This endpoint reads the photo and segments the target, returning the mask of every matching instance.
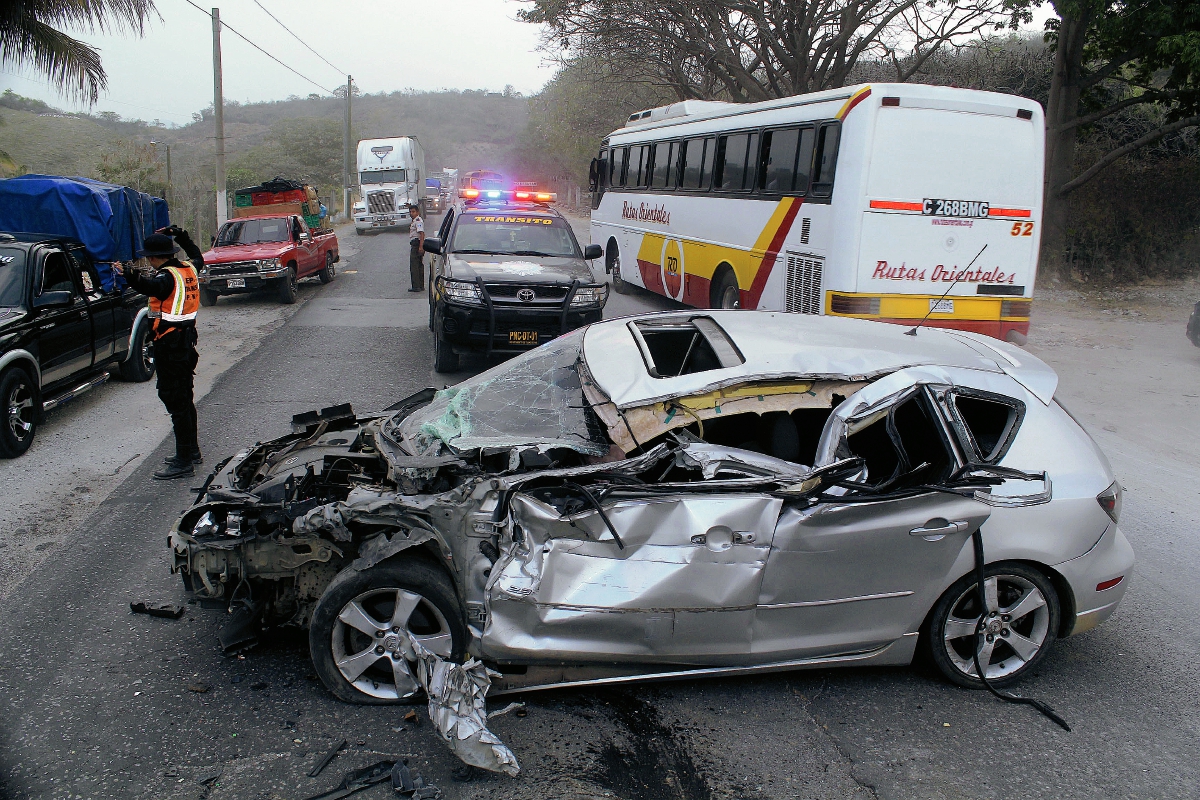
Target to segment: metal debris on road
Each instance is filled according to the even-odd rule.
[[[374,785],[388,781],[391,777],[395,761],[381,761],[366,767],[346,773],[338,787],[318,795],[308,798],[308,800],[338,800]]]
[[[515,711],[517,717],[522,717],[526,716],[526,706],[524,702],[512,702],[503,708],[495,711],[488,712],[487,717],[489,719],[506,715],[511,712]]]
[[[179,618],[184,614],[186,609],[182,606],[174,604],[149,601],[135,601],[130,603],[131,612],[141,614],[157,617],[175,619]]]
[[[317,777],[333,760],[341,750],[345,748],[348,744],[347,740],[343,739],[327,752],[313,767],[308,774],[308,777],[313,778]]]
[[[500,675],[491,671],[479,660],[471,657],[462,665],[448,661],[429,651],[410,632],[409,639],[417,660],[417,677],[429,697],[428,706],[430,718],[441,737],[464,763],[491,771],[516,776],[521,770],[513,752],[487,728],[486,695],[491,685],[491,677]]]

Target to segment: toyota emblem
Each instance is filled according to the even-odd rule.
[[[516,296],[521,302],[526,303],[533,302],[536,298],[535,292],[529,288],[523,288],[518,291]]]

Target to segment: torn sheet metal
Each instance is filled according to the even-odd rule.
[[[417,638],[408,634],[417,662],[417,677],[429,697],[428,711],[435,728],[454,753],[466,764],[516,777],[520,770],[516,757],[508,747],[487,728],[486,694],[491,685],[491,677],[499,674],[490,671],[478,659],[470,658],[461,665],[443,659],[425,648]]]

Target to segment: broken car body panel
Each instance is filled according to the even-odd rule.
[[[251,609],[264,624],[309,625],[333,577],[348,570],[368,574],[395,563],[420,562],[444,573],[467,635],[461,651],[499,670],[497,690],[856,663],[908,663],[924,620],[940,597],[972,568],[971,534],[982,529],[989,561],[1033,563],[1062,589],[1063,635],[1092,626],[1116,607],[1128,581],[1099,593],[1092,587],[1130,571],[1133,552],[1097,497],[1114,483],[1110,468],[1089,437],[1054,400],[1050,369],[1028,353],[1011,354],[936,330],[908,336],[898,327],[855,320],[733,311],[647,315],[606,321],[561,337],[445,391],[418,393],[381,416],[357,419],[345,407],[297,417],[295,434],[243,451],[221,466],[170,535],[175,569],[205,604]]]

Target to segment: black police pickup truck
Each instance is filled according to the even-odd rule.
[[[130,381],[148,381],[154,373],[146,297],[130,289],[105,293],[93,261],[79,241],[41,235],[0,233],[0,414],[0,457],[13,458],[23,454],[30,446],[43,413],[107,381],[111,369]]]
[[[517,198],[523,192],[473,192],[478,199],[462,199],[449,210],[435,237],[426,237],[425,248],[431,257],[429,288],[429,325],[435,336],[434,369],[439,372],[456,372],[462,353],[515,353],[528,350],[571,330],[601,320],[608,293],[607,284],[595,276],[589,263],[603,254],[599,244],[581,249],[566,219],[545,204]]]

